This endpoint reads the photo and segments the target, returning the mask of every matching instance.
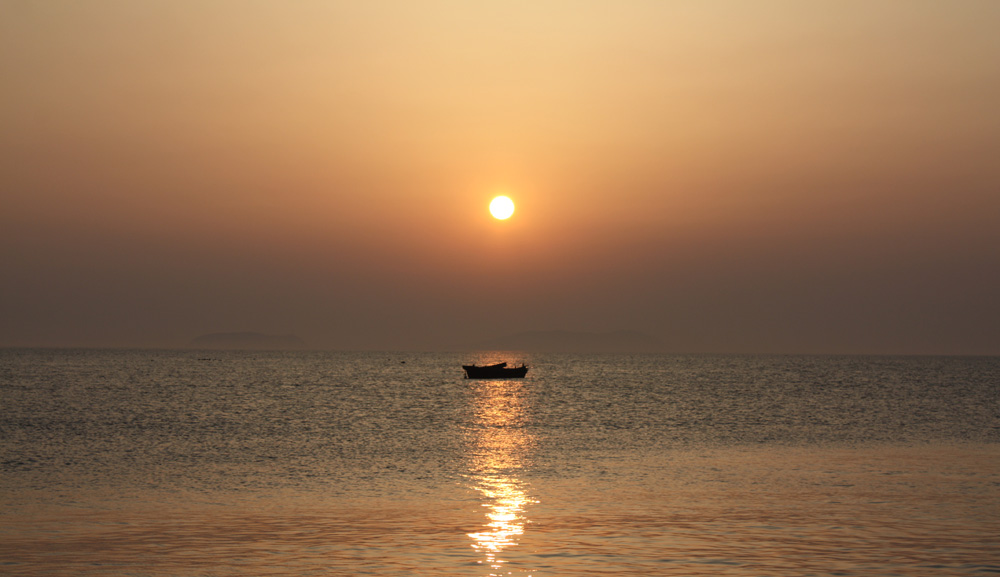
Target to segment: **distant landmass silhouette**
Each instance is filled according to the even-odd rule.
[[[295,349],[305,348],[305,341],[294,335],[271,335],[253,332],[238,332],[234,333],[214,333],[198,336],[189,343],[192,348],[217,349],[243,349],[266,350]]]
[[[530,331],[513,334],[489,340],[480,344],[481,349],[514,350],[538,352],[652,352],[659,350],[660,344],[659,340],[649,335],[634,331],[620,331],[597,333],[555,330],[557,331]]]

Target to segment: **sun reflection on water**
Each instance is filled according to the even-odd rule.
[[[516,545],[528,522],[524,508],[532,502],[525,483],[520,479],[519,474],[535,441],[533,436],[525,430],[527,397],[523,381],[483,381],[471,385],[475,414],[474,425],[470,431],[469,456],[469,477],[475,489],[482,495],[482,504],[487,510],[484,530],[467,535],[473,540],[472,547],[483,555],[483,561],[490,569],[490,576],[500,576],[505,566],[504,551]]]

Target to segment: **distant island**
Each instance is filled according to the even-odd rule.
[[[242,349],[265,350],[299,349],[306,348],[305,341],[294,335],[271,335],[253,332],[237,332],[235,333],[213,333],[200,336],[190,341],[189,346],[193,348],[204,349]]]
[[[617,331],[600,333],[565,331],[527,331],[496,338],[480,343],[479,348],[499,350],[511,350],[541,352],[575,352],[588,353],[606,352],[610,353],[635,352],[654,352],[659,350],[661,341],[651,336],[637,331]]]

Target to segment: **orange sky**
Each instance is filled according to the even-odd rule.
[[[510,332],[533,329],[638,330],[660,337],[668,351],[944,353],[1000,354],[1000,34],[1000,2],[328,2],[25,2],[0,0],[0,268],[0,345],[174,346],[208,331],[296,332],[315,347],[451,349]],[[486,206],[498,192],[513,197],[518,210],[510,221],[493,221]]]

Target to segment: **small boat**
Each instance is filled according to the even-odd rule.
[[[495,363],[497,364],[483,366],[471,365],[462,365],[466,374],[466,378],[473,379],[501,379],[524,378],[528,370],[527,366],[523,364],[518,367],[507,367],[507,362]]]

